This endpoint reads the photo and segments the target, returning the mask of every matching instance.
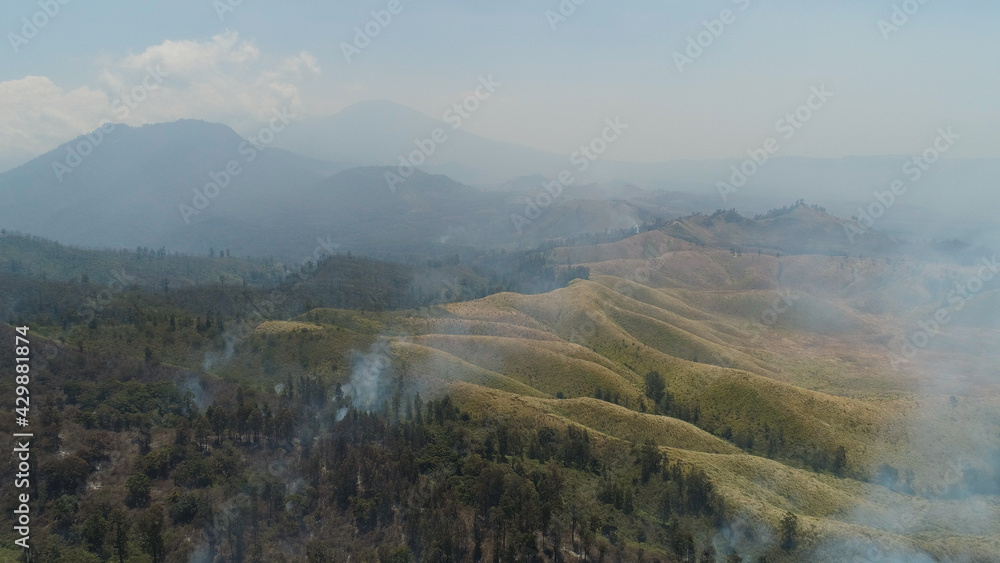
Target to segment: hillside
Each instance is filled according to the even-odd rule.
[[[577,508],[602,520],[590,541],[619,550],[620,557],[681,557],[687,533],[699,550],[715,541],[723,554],[780,561],[949,557],[994,560],[1000,534],[1000,399],[990,366],[998,327],[989,316],[996,290],[987,288],[919,353],[900,365],[893,360],[912,338],[912,327],[947,302],[952,281],[977,275],[978,266],[925,261],[901,253],[887,258],[756,252],[729,249],[721,238],[684,241],[668,226],[631,235],[516,255],[487,252],[479,263],[457,256],[417,266],[343,255],[330,257],[305,274],[265,288],[204,284],[167,292],[139,287],[109,294],[105,303],[74,311],[91,293],[71,270],[52,270],[62,262],[100,263],[115,254],[71,249],[14,236],[7,251],[34,265],[4,291],[7,307],[62,357],[73,359],[58,372],[92,380],[100,362],[121,362],[150,383],[194,374],[236,386],[270,409],[298,400],[299,438],[257,438],[238,419],[202,443],[203,455],[216,460],[231,447],[241,452],[245,472],[295,451],[295,476],[310,474],[314,452],[302,444],[338,436],[344,419],[373,437],[384,431],[426,438],[364,446],[393,452],[384,467],[418,474],[412,486],[437,486],[456,494],[450,521],[458,534],[494,517],[474,514],[494,501],[468,494],[465,467],[492,467],[530,481],[535,494],[545,495],[541,472],[554,460]],[[391,509],[370,521],[350,503],[383,502],[361,490],[346,494],[329,526],[306,524],[315,534],[357,534],[352,554],[378,535],[413,550],[431,549],[425,532],[397,534]],[[801,232],[821,232],[834,221],[817,209],[795,208],[770,218],[688,218],[712,236],[770,228],[783,219]],[[191,481],[180,461],[146,473],[155,484],[154,504],[170,493],[225,495],[226,479]],[[550,530],[517,540],[496,537],[480,545],[533,545],[542,550],[581,540],[576,534]],[[519,285],[562,272],[564,282],[532,292],[503,292],[500,271],[524,273]],[[93,480],[119,483],[130,470],[128,460],[93,466]],[[434,182],[401,197],[461,197],[468,188]],[[199,262],[207,276],[236,259],[168,257]],[[92,424],[70,404],[69,437]],[[794,549],[778,539],[792,516],[796,520]],[[424,292],[449,281],[459,300]],[[147,415],[166,437],[169,419]],[[209,414],[201,409],[188,411],[191,425]],[[330,186],[346,193],[358,184],[344,182]],[[488,275],[478,269],[487,263],[499,269]],[[122,448],[113,460],[136,457]],[[330,483],[308,476],[320,491]],[[400,498],[417,493],[406,484]],[[553,513],[573,515],[568,506]]]
[[[940,291],[904,292],[907,287],[932,287],[933,278],[962,275],[958,266],[823,256],[738,256],[728,251],[700,249],[661,233],[652,232],[600,247],[559,249],[553,254],[583,259],[592,272],[610,272],[541,296],[503,294],[411,314],[381,316],[362,326],[352,312],[315,311],[301,318],[325,326],[350,326],[425,351],[418,357],[392,349],[386,353],[398,374],[431,381],[445,361],[453,363],[442,383],[466,409],[504,415],[527,425],[555,419],[580,424],[611,439],[639,443],[649,439],[712,477],[726,501],[775,524],[788,509],[809,521],[809,547],[829,558],[835,545],[876,553],[977,553],[986,558],[996,549],[997,528],[975,524],[972,536],[951,535],[963,510],[959,499],[971,494],[982,507],[981,517],[995,521],[1000,504],[977,475],[999,475],[996,411],[1000,406],[993,386],[984,379],[969,380],[957,399],[939,395],[943,383],[924,361],[897,371],[888,352],[897,349],[912,308],[933,307],[943,295]],[[894,295],[899,307],[872,312],[869,303],[879,294]],[[955,352],[934,361],[972,368],[978,361]],[[710,438],[723,438],[743,452],[713,451]],[[660,373],[664,389],[650,396],[648,373]],[[768,316],[790,291],[795,297],[772,321]],[[911,511],[924,515],[917,522],[888,516]],[[473,387],[453,383],[455,377],[476,383]],[[469,378],[454,373],[465,365]],[[471,376],[479,369],[491,377]]]
[[[224,248],[212,249],[212,256],[192,256],[169,252],[163,247],[157,249],[145,248],[110,250],[96,250],[68,246],[37,237],[4,232],[0,234],[0,271],[26,277],[65,281],[85,280],[99,285],[136,286],[161,290],[165,281],[168,287],[180,288],[225,280],[231,283],[249,282],[255,285],[273,284],[282,281],[284,273],[280,265],[272,261],[243,259],[231,257]]]
[[[820,208],[807,206],[801,202],[789,207],[772,210],[766,214],[753,218],[743,217],[734,210],[725,211],[720,210],[709,216],[699,214],[674,221],[665,228],[666,233],[677,238],[700,245],[731,249],[746,252],[762,251],[771,254],[782,252],[792,254],[824,253],[833,255],[859,253],[874,256],[894,255],[900,251],[900,243],[888,235],[875,231],[870,231],[854,221],[842,219],[830,215]],[[856,236],[863,232],[865,236]]]

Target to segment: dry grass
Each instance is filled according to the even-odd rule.
[[[718,437],[724,430],[758,432],[763,425],[782,433],[791,451],[804,452],[846,447],[850,476],[870,475],[884,462],[902,469],[917,468],[914,486],[923,491],[960,479],[961,462],[988,472],[962,454],[1000,448],[1000,433],[983,428],[983,420],[1000,430],[1000,402],[995,381],[979,375],[963,378],[970,391],[957,404],[928,390],[938,373],[892,370],[886,353],[911,321],[936,304],[929,287],[950,275],[945,268],[902,260],[892,262],[813,256],[776,257],[701,249],[658,232],[607,245],[557,250],[555,254],[571,264],[586,263],[592,271],[591,281],[577,280],[567,288],[540,295],[503,294],[416,312],[372,313],[320,310],[301,317],[325,325],[343,328],[337,337],[383,334],[392,337],[395,360],[408,376],[451,394],[465,409],[479,416],[505,416],[529,427],[578,425],[588,428],[601,446],[618,450],[652,440],[673,458],[705,472],[733,510],[776,525],[787,510],[799,514],[807,544],[840,550],[859,548],[906,553],[916,545],[938,554],[971,553],[990,561],[1000,545],[1000,509],[995,499],[976,497],[975,511],[957,501],[928,500],[854,480],[809,471],[790,461],[782,462],[750,455]],[[698,427],[679,420],[637,412],[644,402],[644,373],[659,371],[677,402],[701,407]],[[959,345],[983,334],[974,320],[963,323],[928,349],[927,356],[943,364],[975,361],[976,351]],[[800,298],[772,321],[758,325],[789,285]],[[598,389],[617,394],[624,407],[592,399]],[[289,327],[293,339],[308,336]],[[992,311],[993,295],[983,305]]]
[[[322,332],[324,329],[319,325],[307,323],[290,321],[265,321],[256,327],[254,334],[258,336],[274,334],[283,334],[293,332]]]

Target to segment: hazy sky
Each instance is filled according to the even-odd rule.
[[[812,87],[824,86],[834,95],[782,148],[784,155],[831,156],[913,153],[926,147],[939,127],[950,127],[963,137],[949,156],[1000,157],[1000,108],[996,102],[1000,81],[1000,7],[993,1],[839,0],[833,3],[778,0],[645,1],[564,0],[576,10],[553,26],[549,20],[560,11],[560,0],[402,0],[388,25],[369,24],[378,34],[348,62],[341,45],[354,43],[356,26],[363,28],[390,0],[343,2],[246,0],[220,17],[216,10],[240,0],[103,1],[5,0],[0,6],[0,158],[44,151],[106,120],[144,123],[191,117],[227,123],[245,135],[276,108],[289,103],[303,116],[331,114],[359,100],[387,99],[437,117],[489,75],[502,86],[463,125],[464,130],[563,154],[597,135],[605,118],[619,116],[631,129],[606,155],[611,159],[645,161],[739,156],[775,133],[775,122],[807,101]],[[680,71],[674,57],[726,10],[732,10],[729,24],[714,24],[718,37],[701,35],[707,46]],[[904,7],[919,8],[895,31],[878,25]],[[136,89],[149,98],[130,107],[119,95]],[[53,17],[39,15],[47,1],[59,6]],[[44,22],[33,36],[21,18]],[[146,76],[158,66],[165,76]]]

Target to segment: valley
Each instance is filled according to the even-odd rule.
[[[501,285],[481,285],[490,263],[418,268],[338,255],[324,256],[315,267],[290,276],[282,263],[219,257],[131,256],[117,267],[107,251],[79,251],[47,242],[7,237],[9,262],[73,301],[99,290],[108,294],[98,306],[75,313],[19,301],[22,290],[5,284],[6,313],[14,325],[29,323],[52,347],[98,359],[145,363],[145,370],[178,370],[213,385],[235,385],[264,396],[307,384],[322,394],[316,416],[331,408],[413,421],[413,400],[449,400],[471,424],[498,424],[522,435],[585,432],[593,452],[650,451],[712,486],[711,518],[703,520],[698,509],[676,514],[705,542],[741,557],[825,559],[835,553],[876,554],[880,557],[939,558],[962,552],[986,559],[997,550],[1000,480],[1000,395],[983,358],[995,336],[996,289],[988,285],[917,355],[902,363],[894,360],[916,323],[947,301],[950,281],[973,275],[983,265],[931,261],[906,253],[911,247],[887,237],[871,239],[870,257],[837,254],[840,221],[815,208],[800,204],[751,220],[733,212],[691,216],[598,244],[554,245],[538,257],[561,283],[532,293],[511,293]],[[660,494],[643,480],[630,482],[610,459],[582,471],[584,480],[602,479],[628,493],[634,506],[626,515],[614,497],[593,509],[614,517],[618,552],[674,553],[669,534],[654,531]],[[776,540],[789,513],[796,517],[795,550],[783,550]],[[172,276],[164,286],[159,268],[178,272],[185,260],[193,283]],[[520,446],[506,445],[507,457],[535,456]],[[428,290],[443,285],[465,290],[435,297]],[[292,442],[296,456],[307,456],[301,433]],[[114,463],[87,478],[102,480]],[[98,274],[116,267],[128,277]],[[375,281],[352,288],[352,279]],[[83,272],[99,286],[80,281]]]

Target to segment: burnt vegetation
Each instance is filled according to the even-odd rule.
[[[372,412],[358,411],[340,386],[306,378],[294,379],[274,393],[113,354],[93,354],[46,342],[38,350],[34,382],[42,405],[36,489],[39,516],[33,532],[32,560],[41,561],[187,561],[193,558],[234,562],[275,560],[279,552],[304,561],[341,561],[352,557],[376,561],[446,561],[685,560],[727,512],[705,475],[673,460],[651,443],[612,449],[577,426],[555,427],[461,411],[447,395],[425,399],[415,392]],[[14,498],[9,483],[4,485],[4,499]]]

